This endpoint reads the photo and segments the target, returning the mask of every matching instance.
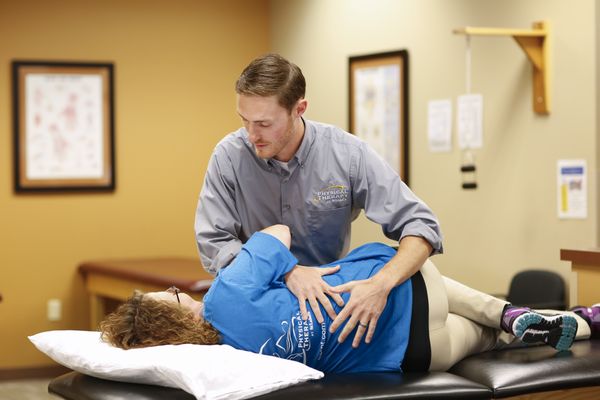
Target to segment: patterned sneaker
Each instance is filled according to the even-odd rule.
[[[512,329],[514,321],[516,318],[525,313],[531,312],[531,309],[524,307],[520,307],[514,306],[507,304],[504,308],[501,319],[501,327],[505,332],[509,333],[514,334]]]
[[[546,316],[522,307],[507,307],[502,318],[502,328],[517,337],[522,341],[529,344],[540,343],[545,343],[560,351],[566,350],[570,348],[574,340],[577,330],[577,323],[574,317],[567,315]]]
[[[582,317],[587,322],[590,327],[591,331],[591,338],[594,339],[600,338],[600,302],[590,307],[576,306],[570,310]]]

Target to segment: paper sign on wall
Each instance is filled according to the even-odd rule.
[[[557,185],[558,217],[562,219],[582,219],[587,218],[587,169],[585,160],[559,160],[557,174],[558,180]]]
[[[473,149],[482,147],[483,111],[483,99],[481,94],[470,94],[458,96],[457,115],[457,126],[460,149]]]
[[[436,100],[428,102],[428,135],[430,152],[447,152],[451,151],[452,111],[452,105],[451,100]]]

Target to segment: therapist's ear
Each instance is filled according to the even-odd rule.
[[[304,98],[303,98],[299,100],[295,108],[296,117],[300,117],[303,115],[307,108],[307,100]]]

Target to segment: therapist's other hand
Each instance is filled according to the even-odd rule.
[[[319,324],[323,323],[324,319],[319,306],[319,302],[332,320],[336,318],[336,314],[334,310],[331,302],[327,295],[331,296],[338,306],[342,307],[344,304],[340,294],[334,292],[332,287],[323,280],[322,276],[331,274],[337,272],[341,266],[327,267],[322,268],[297,265],[285,275],[285,282],[289,290],[298,298],[301,315],[303,320],[308,320],[308,313],[306,305],[307,299]]]
[[[349,301],[330,326],[330,332],[333,333],[342,325],[344,321],[348,320],[341,332],[338,339],[340,343],[345,341],[352,331],[357,328],[352,344],[354,348],[358,347],[366,332],[365,343],[370,343],[375,332],[378,320],[387,302],[388,295],[390,290],[371,278],[366,280],[351,281],[341,285],[333,287],[333,291],[337,293],[347,292],[351,293]]]

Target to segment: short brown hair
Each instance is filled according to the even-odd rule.
[[[244,69],[236,83],[235,88],[238,94],[266,97],[276,95],[280,105],[290,111],[299,99],[304,98],[306,86],[305,79],[300,68],[280,55],[271,53],[262,56],[254,60]]]
[[[120,306],[104,320],[100,323],[101,336],[104,341],[123,349],[138,348],[170,344],[219,344],[219,332],[202,318],[197,319],[187,310],[180,307],[175,303],[171,303],[150,298],[139,291],[135,291],[132,297]]]

